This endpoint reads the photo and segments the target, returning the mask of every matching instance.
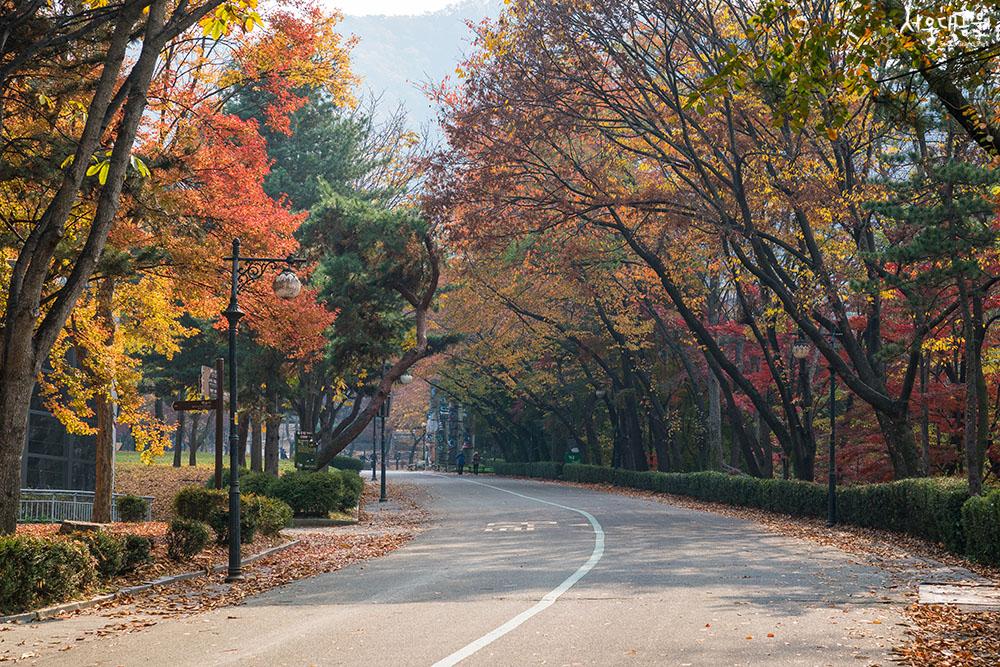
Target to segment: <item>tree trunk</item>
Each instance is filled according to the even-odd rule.
[[[239,460],[239,468],[246,468],[246,457],[249,429],[251,422],[251,417],[249,412],[242,412],[238,424]]]
[[[28,363],[19,369],[9,362],[2,369],[2,383],[0,383],[0,433],[2,433],[3,446],[0,446],[0,534],[11,534],[15,531],[19,510],[19,498],[21,483],[22,452],[26,441],[30,400],[35,382]]]
[[[253,420],[251,426],[251,461],[250,470],[257,472],[263,472],[262,457],[262,426],[260,414],[256,410],[253,414]]]
[[[197,462],[196,456],[200,438],[199,435],[199,428],[202,418],[202,412],[195,412],[193,415],[191,428],[189,436],[189,466],[196,466]]]
[[[111,386],[108,391],[99,393],[95,400],[96,425],[95,448],[95,492],[92,513],[92,521],[99,523],[111,523],[114,479],[114,430],[115,426],[114,405],[110,395]],[[96,316],[103,326],[106,337],[105,342],[110,346],[114,341],[116,325],[113,310],[114,284],[113,278],[103,278],[98,287]]]
[[[266,425],[266,430],[264,446],[264,471],[268,474],[277,477],[279,473],[279,442],[280,428],[283,419],[282,415],[273,413],[267,416]]]
[[[708,467],[715,469],[719,468],[723,458],[721,436],[721,390],[719,382],[714,373],[708,373],[708,420],[706,426],[706,443],[708,451]]]
[[[183,410],[176,412],[176,426],[174,452],[173,463],[173,467],[181,467],[182,463],[182,454],[183,442],[186,414]],[[183,400],[183,391],[178,394],[178,401]]]

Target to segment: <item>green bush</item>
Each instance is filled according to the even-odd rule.
[[[560,478],[564,464],[560,462],[547,462],[532,462],[528,463],[508,462],[496,462],[493,466],[494,474],[502,476],[517,476],[550,479],[556,479]]]
[[[224,510],[228,503],[228,493],[223,490],[208,489],[195,486],[189,486],[181,489],[176,495],[173,502],[175,511],[178,517],[191,520],[203,522],[207,521],[212,514],[219,510]]]
[[[124,571],[126,558],[124,538],[102,531],[93,532],[82,532],[73,534],[72,538],[81,542],[86,545],[96,562],[97,571],[102,579],[111,579]]]
[[[364,481],[356,471],[346,469],[338,471],[342,482],[342,489],[339,504],[337,509],[342,512],[346,512],[358,506],[364,489]]]
[[[147,500],[141,497],[133,495],[124,495],[116,498],[116,504],[119,520],[123,522],[142,522],[146,520],[147,515],[149,508],[149,504]]]
[[[365,464],[359,459],[353,457],[343,456],[335,456],[330,464],[330,467],[342,470],[354,471],[359,472],[365,468]]]
[[[76,540],[47,539],[25,536],[0,536],[0,614],[13,614],[60,602],[78,594],[93,582],[96,577],[95,561],[86,545]]]
[[[240,524],[240,542],[245,544],[253,541],[258,527],[257,521],[258,515],[248,505],[247,496],[241,495]],[[228,542],[229,520],[230,514],[228,508],[222,509],[216,509],[209,517],[207,522],[214,532],[218,544],[224,544]],[[257,496],[249,496],[255,498]]]
[[[838,488],[838,518],[844,522],[862,526],[906,533],[943,544],[952,551],[961,552],[966,543],[962,523],[962,507],[969,497],[967,484],[961,480],[928,478],[924,479],[909,479],[883,484],[868,484]]]
[[[151,553],[152,549],[152,539],[143,536],[131,534],[127,534],[123,536],[124,554],[124,559],[123,570],[127,572],[134,570],[141,565],[152,561]]]
[[[261,495],[268,495],[268,489],[277,477],[264,472],[251,471],[244,468],[239,468],[239,484],[241,494],[246,493]],[[222,481],[223,489],[227,494],[230,481],[229,468],[224,468],[222,472]],[[204,483],[205,488],[210,489],[214,489],[214,475]]]
[[[279,533],[281,529],[287,526],[291,520],[293,513],[291,507],[281,500],[260,495],[248,494],[244,496],[241,493],[241,514],[245,514],[251,518],[253,524],[262,534],[271,536]],[[243,530],[241,526],[241,539]]]
[[[210,536],[209,528],[204,522],[186,518],[178,518],[171,522],[166,536],[168,557],[176,561],[188,560],[203,550],[208,543]]]
[[[984,495],[969,498],[962,506],[961,513],[965,539],[965,553],[976,560],[987,564],[1000,565],[1000,489],[996,489]]]
[[[312,472],[298,471],[283,475],[277,479],[270,489],[270,495],[283,501],[291,507],[295,516],[326,517],[332,511],[338,510],[342,505],[344,494],[344,482],[341,475],[327,472]]]

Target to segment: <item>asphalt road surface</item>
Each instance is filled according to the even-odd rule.
[[[422,473],[396,473],[388,479],[424,485],[432,498],[433,527],[390,556],[274,589],[239,606],[160,623],[146,631],[85,643],[45,663],[55,665],[514,665],[887,665],[891,644],[901,632],[896,604],[889,604],[886,573],[854,562],[843,552],[764,531],[752,523],[649,501],[542,482]]]

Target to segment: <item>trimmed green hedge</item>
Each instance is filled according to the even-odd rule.
[[[963,505],[961,513],[962,521],[965,531],[965,553],[978,561],[991,564],[1000,565],[1000,489],[996,489],[984,495],[971,498]]]
[[[352,470],[358,473],[366,467],[364,462],[357,458],[346,456],[335,456],[329,465],[333,468],[341,470]]]
[[[558,479],[562,472],[563,464],[559,462],[510,463],[497,461],[493,466],[495,474],[503,476],[519,476],[535,478],[552,479]]]
[[[982,562],[1000,564],[1000,488],[984,496],[969,498],[967,485],[962,480],[939,478],[901,480],[897,482],[837,487],[838,520],[843,523],[904,533],[940,543],[955,553],[965,554]],[[799,516],[824,518],[828,509],[826,485],[792,480],[765,479],[714,472],[679,473],[641,472],[580,464],[536,463],[497,463],[497,475],[544,477],[559,476],[567,481],[604,484],[687,496],[705,500]]]
[[[85,543],[72,539],[48,539],[26,536],[0,536],[0,614],[13,614],[60,602],[78,594],[97,578],[96,561]]]

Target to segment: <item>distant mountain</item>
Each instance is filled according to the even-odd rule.
[[[437,12],[408,16],[347,16],[341,25],[343,33],[357,35],[360,41],[352,53],[352,70],[362,80],[358,91],[359,95],[373,94],[381,97],[381,107],[385,114],[402,104],[407,110],[413,127],[418,128],[435,121],[436,109],[419,88],[429,83],[438,84],[448,76],[454,77],[456,67],[470,51],[473,38],[466,21],[478,22],[485,18],[498,16],[503,0],[467,0]]]

